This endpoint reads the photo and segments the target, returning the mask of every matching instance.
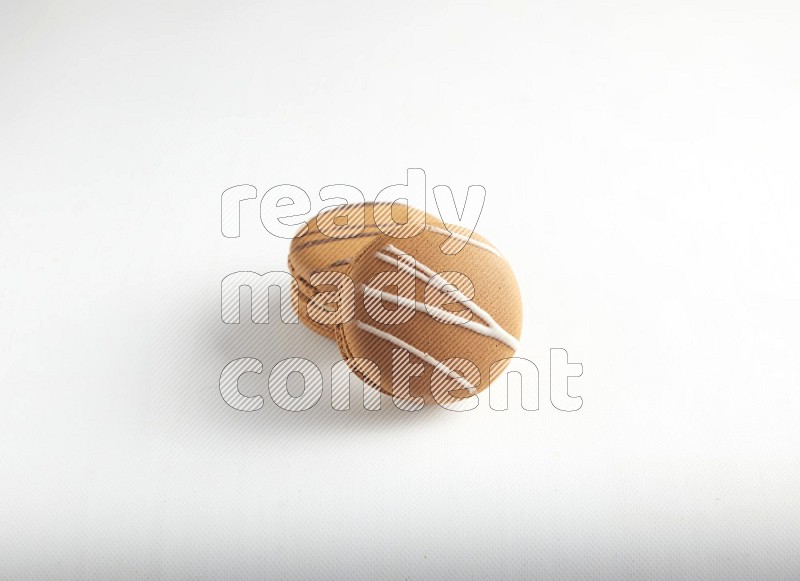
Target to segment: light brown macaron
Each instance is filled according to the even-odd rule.
[[[355,284],[354,315],[351,320],[335,325],[335,337],[341,353],[354,373],[368,384],[399,400],[415,400],[444,405],[457,402],[483,390],[502,372],[515,352],[522,327],[522,303],[519,289],[511,266],[487,240],[474,234],[456,254],[445,253],[447,233],[430,229],[412,238],[400,239],[385,235],[374,238],[353,260],[347,273]]]
[[[309,315],[309,309],[327,309],[325,304],[313,304],[320,291],[334,289],[319,282],[315,284],[312,280],[325,280],[325,276],[314,276],[320,273],[333,272],[346,273],[354,257],[358,254],[377,237],[388,233],[394,237],[406,237],[416,235],[423,231],[421,224],[444,227],[439,219],[418,209],[401,204],[384,204],[364,203],[326,208],[299,230],[298,235],[291,241],[288,262],[289,271],[298,283],[299,296],[298,301],[299,319],[310,329],[326,337],[334,338],[333,326],[320,323]]]

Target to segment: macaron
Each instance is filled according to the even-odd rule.
[[[501,373],[515,353],[522,329],[522,301],[516,278],[508,262],[489,241],[474,232],[458,252],[449,253],[448,244],[452,241],[447,230],[434,226],[411,238],[398,238],[385,234],[374,236],[350,259],[346,273],[355,284],[354,314],[350,320],[334,325],[334,335],[341,353],[351,370],[367,384],[401,401],[453,403],[483,391]]]

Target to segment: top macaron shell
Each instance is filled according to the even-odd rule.
[[[445,254],[454,241],[446,234],[434,227],[412,238],[400,239],[385,235],[376,238],[354,258],[347,272],[356,285],[355,317],[350,321],[335,326],[335,336],[342,355],[353,362],[351,369],[368,384],[390,395],[401,398],[421,397],[427,402],[435,401],[443,392],[457,398],[479,392],[489,386],[491,370],[496,376],[505,366],[505,359],[513,357],[522,326],[522,303],[519,289],[510,265],[484,238],[473,234],[469,242],[455,254]],[[401,284],[383,286],[399,271],[407,275]],[[412,375],[403,377],[403,370],[392,369],[403,362]],[[410,354],[404,359],[399,358],[403,350]],[[363,364],[362,358],[371,361],[375,365]],[[466,296],[472,286],[475,296]]]

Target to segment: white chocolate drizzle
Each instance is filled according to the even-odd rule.
[[[498,256],[502,256],[494,247],[459,233],[447,230],[426,224],[426,230],[447,236],[451,236],[457,239],[464,241],[477,247],[492,253]]]
[[[388,245],[382,249],[390,254],[379,252],[375,256],[380,260],[396,266],[402,271],[412,275],[424,282],[443,292],[447,292],[460,303],[472,312],[483,324],[463,318],[451,312],[411,299],[390,294],[371,287],[364,286],[364,293],[374,298],[383,298],[400,305],[409,306],[420,312],[434,313],[443,319],[460,325],[472,331],[495,339],[504,343],[516,351],[518,347],[518,340],[498,324],[491,315],[467,297],[439,274],[417,260],[415,266],[402,258],[407,255],[392,245]]]

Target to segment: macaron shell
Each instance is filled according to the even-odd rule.
[[[520,292],[512,270],[507,261],[495,251],[490,251],[488,242],[479,236],[455,255],[444,254],[440,247],[447,237],[438,232],[427,231],[413,238],[401,239],[384,236],[374,239],[352,262],[348,274],[356,284],[355,319],[335,326],[335,336],[341,352],[346,359],[365,358],[375,363],[380,372],[379,377],[364,371],[362,366],[353,366],[354,373],[371,385],[390,395],[421,397],[428,403],[434,401],[430,386],[435,362],[443,362],[451,358],[461,358],[472,362],[473,367],[466,363],[453,370],[474,386],[477,393],[489,386],[492,365],[499,361],[494,371],[496,375],[506,366],[502,361],[514,355],[514,349],[508,342],[520,337],[522,325],[522,306]],[[426,282],[415,277],[413,290],[414,300],[423,304],[423,310],[416,310],[410,320],[396,324],[376,321],[365,306],[363,287],[378,273],[397,271],[397,266],[386,262],[388,246],[413,257],[421,269],[426,268],[436,273],[445,272],[463,273],[474,285],[473,303],[511,338],[501,339],[493,332],[482,333],[462,324],[445,323],[431,316],[426,308]],[[403,348],[398,345],[406,345],[426,357],[410,354],[410,365],[422,365],[422,374],[408,378],[408,385],[396,390],[393,384],[393,351]],[[440,308],[461,315],[468,315],[476,323],[482,323],[481,319],[458,302],[450,301]],[[466,389],[458,389],[449,393],[462,396],[470,394]],[[449,282],[460,277],[454,275],[444,275]],[[385,307],[396,306],[390,301],[382,300]],[[435,377],[441,386],[441,367]],[[428,298],[437,295],[435,290]]]

